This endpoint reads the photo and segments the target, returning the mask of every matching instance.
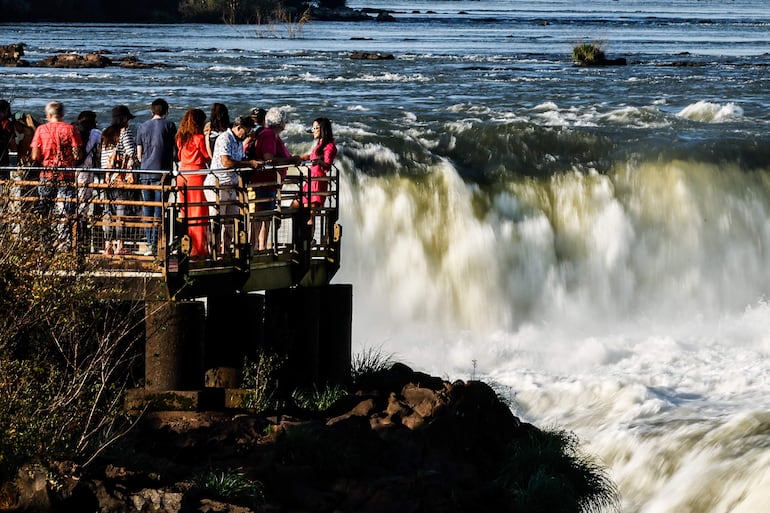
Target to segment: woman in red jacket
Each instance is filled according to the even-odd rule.
[[[177,186],[179,190],[179,203],[183,205],[181,209],[182,215],[188,218],[188,233],[191,239],[191,249],[190,256],[204,256],[209,254],[207,233],[209,212],[203,190],[203,185],[206,173],[192,173],[191,171],[207,169],[211,160],[206,144],[203,130],[205,125],[206,115],[201,109],[189,109],[183,117],[176,135],[180,173],[177,177]]]

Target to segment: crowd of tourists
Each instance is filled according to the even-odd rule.
[[[45,106],[45,123],[31,125],[14,116],[8,100],[0,100],[0,167],[5,167],[0,179],[9,179],[10,154],[15,153],[19,164],[40,167],[37,195],[41,204],[68,219],[74,219],[76,214],[92,214],[93,183],[109,183],[103,216],[108,220],[124,218],[134,189],[122,185],[141,184],[143,218],[161,218],[162,182],[174,174],[179,193],[177,200],[182,205],[181,214],[189,219],[188,232],[191,241],[190,256],[206,256],[213,250],[223,255],[233,237],[228,224],[223,224],[221,233],[212,231],[209,220],[236,214],[236,184],[244,181],[254,186],[257,210],[274,210],[278,185],[286,176],[288,166],[308,163],[310,180],[303,182],[302,201],[294,201],[292,206],[316,209],[323,205],[329,182],[323,179],[332,168],[337,152],[330,119],[323,117],[315,118],[310,129],[315,142],[310,154],[292,155],[280,135],[289,119],[281,108],[256,108],[231,120],[227,106],[214,102],[208,117],[202,109],[192,108],[184,113],[178,126],[168,118],[169,104],[160,97],[150,104],[151,117],[132,130],[131,121],[136,117],[125,104],[111,108],[111,124],[102,130],[98,128],[97,113],[89,110],[81,111],[73,124],[64,120],[64,104],[55,100]],[[124,244],[123,223],[104,222],[104,253],[110,255],[130,253]],[[255,250],[266,250],[269,227],[268,217],[253,216],[251,243]],[[158,239],[157,223],[148,223],[144,236],[147,256],[156,255]],[[59,227],[59,242],[64,246],[72,245],[70,226],[63,222]],[[209,240],[210,233],[216,233],[215,240]]]

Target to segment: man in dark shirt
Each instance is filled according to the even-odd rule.
[[[175,138],[177,129],[175,124],[167,118],[169,107],[168,103],[162,98],[158,98],[151,103],[152,118],[146,121],[139,126],[136,139],[137,147],[137,156],[141,162],[138,182],[144,186],[160,186],[163,175],[173,170],[176,152]],[[154,202],[156,205],[144,205],[143,210],[143,217],[153,217],[156,223],[160,221],[161,215],[161,191],[159,187],[155,189],[145,188],[142,192],[144,202]],[[155,254],[157,249],[157,227],[145,229],[145,236],[147,240],[147,249],[144,254],[149,255]]]
[[[10,162],[10,152],[16,150],[16,140],[15,121],[12,115],[9,101],[2,99],[0,102],[0,166],[8,166]],[[6,169],[0,172],[0,178],[5,179],[9,179],[9,173]]]

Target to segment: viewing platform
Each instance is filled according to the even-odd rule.
[[[161,185],[143,185],[136,183],[107,183],[106,175],[116,170],[69,168],[57,168],[55,172],[71,175],[72,179],[43,183],[36,177],[43,168],[29,167],[7,167],[0,170],[8,179],[0,180],[4,193],[0,220],[6,228],[37,221],[44,211],[52,223],[69,231],[72,243],[63,249],[79,256],[80,271],[95,273],[107,278],[133,281],[138,288],[147,287],[157,292],[162,287],[168,299],[206,297],[302,286],[320,286],[328,284],[339,268],[342,230],[338,221],[338,171],[334,167],[326,177],[312,178],[326,183],[325,191],[312,193],[324,197],[324,205],[308,209],[309,197],[303,203],[303,186],[310,178],[307,166],[276,167],[266,166],[253,176],[272,176],[276,179],[245,182],[242,177],[253,170],[238,170],[239,182],[235,185],[194,186],[188,183],[193,175],[208,174],[214,170],[163,172],[156,173]],[[43,184],[72,189],[72,196],[43,200],[37,193]],[[198,255],[193,251],[193,226],[203,227],[205,251]],[[257,250],[257,226],[264,221],[268,228],[266,248]],[[188,199],[205,190],[215,197],[215,201],[193,202]],[[93,182],[79,184],[75,177],[83,173],[92,173]],[[160,190],[161,201],[145,201],[142,197]],[[157,232],[157,247],[152,247],[147,235],[152,229]],[[76,203],[74,215],[64,214],[66,203]],[[236,198],[228,202],[219,199],[226,190]],[[148,209],[160,208],[161,216],[146,215]],[[189,215],[199,210],[212,211],[206,215]],[[266,197],[268,190],[275,195],[275,201]]]
[[[334,167],[325,177],[311,178],[308,165],[235,170],[239,180],[234,185],[223,185],[213,178],[215,170],[156,172],[160,185],[108,182],[108,169],[56,168],[53,174],[65,179],[42,183],[38,167],[1,167],[0,234],[8,241],[37,244],[65,256],[65,267],[55,271],[88,275],[105,282],[105,291],[119,290],[120,300],[144,303],[145,359],[143,388],[132,389],[126,400],[129,411],[158,403],[158,397],[172,397],[170,408],[183,403],[194,409],[231,407],[227,391],[239,389],[239,374],[245,359],[254,362],[263,351],[281,355],[287,361],[283,382],[297,386],[343,382],[349,377],[351,353],[352,286],[329,284],[340,267],[341,227],[338,223],[338,170]],[[310,179],[326,182],[312,195],[324,198],[321,205],[309,204]],[[55,187],[60,196],[40,197],[41,186]],[[268,227],[263,248],[259,249],[259,225]],[[207,177],[213,185],[192,185]],[[160,202],[145,200],[159,191]],[[78,182],[88,172],[92,178]]]

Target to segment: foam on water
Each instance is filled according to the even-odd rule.
[[[733,121],[742,117],[744,113],[742,108],[733,102],[722,104],[715,103],[702,100],[686,107],[679,112],[679,116],[696,121],[717,123],[729,121]]]
[[[770,208],[764,175],[747,174],[736,168],[676,161],[620,164],[613,174],[573,172],[553,176],[547,180],[520,180],[493,194],[486,208],[479,208],[480,189],[461,180],[448,162],[439,163],[423,181],[358,176],[355,182],[343,182],[341,200],[351,207],[343,216],[347,262],[340,279],[355,283],[354,350],[376,346],[407,363],[452,379],[482,377],[509,395],[516,414],[539,425],[566,427],[584,439],[585,449],[605,463],[622,491],[623,512],[663,513],[733,511],[760,513],[768,500],[770,412],[770,306],[761,299],[767,287],[765,247],[770,247]]]

